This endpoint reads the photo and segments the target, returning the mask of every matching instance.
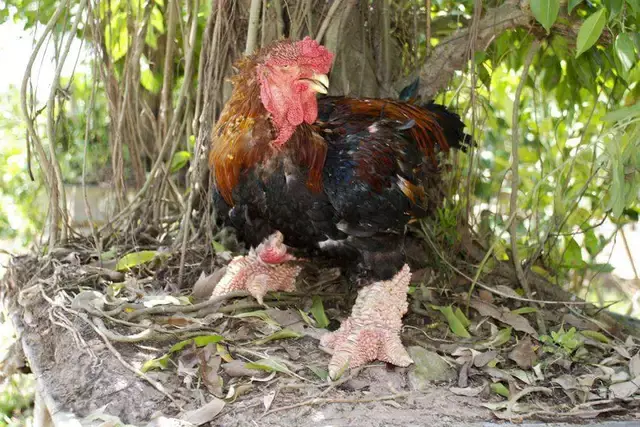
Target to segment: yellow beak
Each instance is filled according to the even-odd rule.
[[[313,90],[318,93],[324,94],[328,94],[329,81],[328,76],[324,74],[315,74],[309,79],[302,79],[309,83],[309,88]]]

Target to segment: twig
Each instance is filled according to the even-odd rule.
[[[551,396],[552,390],[548,388],[544,387],[527,387],[519,392],[512,396],[507,403],[505,414],[510,418],[512,414],[513,407],[520,399],[529,394],[536,392],[541,392]]]
[[[316,398],[307,400],[302,402],[273,409],[264,413],[262,417],[275,413],[305,406],[326,404],[339,403],[368,403],[389,400],[393,400],[410,396],[414,392],[404,392],[391,395],[361,398]]]
[[[275,8],[276,16],[276,26],[277,36],[278,40],[284,37],[284,27],[283,10],[281,0],[273,0],[273,7]]]
[[[127,317],[129,321],[143,315],[156,314],[188,313],[198,311],[202,309],[208,308],[232,298],[245,297],[251,295],[245,291],[233,291],[226,294],[218,296],[204,302],[192,305],[163,305],[146,308],[131,312]]]
[[[425,0],[426,16],[426,36],[425,57],[428,57],[430,52],[431,28],[431,0]]]
[[[249,24],[247,34],[247,38],[245,52],[244,52],[246,56],[251,55],[254,51],[257,44],[258,28],[260,24],[260,11],[262,4],[262,0],[251,0],[250,10],[249,15]]]
[[[161,91],[161,99],[159,115],[158,119],[160,127],[160,134],[163,139],[167,129],[168,117],[171,111],[172,104],[171,99],[172,86],[173,78],[174,52],[176,45],[175,38],[177,19],[178,14],[176,9],[178,6],[175,0],[167,0],[166,7],[168,10],[165,57],[163,72],[163,83]]]
[[[27,126],[27,131],[36,150],[36,153],[41,167],[45,173],[46,179],[46,185],[50,198],[49,227],[49,239],[48,252],[52,251],[58,240],[59,213],[58,186],[56,182],[56,175],[52,163],[48,158],[46,154],[41,140],[35,128],[35,120],[31,117],[27,103],[27,87],[31,77],[33,65],[45,41],[53,29],[63,12],[67,10],[68,1],[62,1],[48,22],[39,40],[37,41],[26,67],[22,82],[20,93],[22,114]]]
[[[88,146],[89,134],[92,122],[94,108],[95,106],[95,97],[97,89],[98,79],[93,79],[92,90],[86,112],[86,125],[85,129],[83,153],[82,174],[81,180],[85,213],[89,221],[90,228],[99,260],[102,260],[102,241],[98,238],[90,204],[88,198],[86,183],[87,162],[88,152]],[[92,76],[97,75],[97,62],[94,58],[92,70]]]
[[[527,53],[519,83],[516,89],[512,114],[512,138],[511,161],[511,175],[510,216],[516,216],[518,209],[517,203],[518,199],[519,179],[519,154],[518,150],[519,144],[519,107],[521,95],[524,88],[533,59],[540,46],[540,42],[536,39],[534,39]],[[528,298],[532,298],[532,292],[522,267],[518,254],[517,221],[511,221],[509,228],[511,247],[511,255],[517,277]],[[546,327],[541,312],[537,310],[536,315],[539,335],[546,334]]]
[[[391,60],[392,60],[390,52],[391,23],[390,18],[390,4],[389,0],[382,0],[382,7],[380,12],[382,15],[381,29],[382,61],[382,78],[384,94],[388,95],[390,91],[391,73]]]
[[[627,255],[629,259],[629,262],[632,268],[636,280],[640,279],[638,272],[635,265],[634,259],[627,240],[625,232],[622,226],[621,228],[620,226],[619,230],[621,234]]]
[[[476,276],[473,278],[468,275],[450,263],[438,249],[435,244],[426,231],[424,234],[427,241],[441,260],[450,268],[462,277],[472,282],[472,286],[476,285],[494,294],[508,299],[512,299],[525,302],[530,302],[542,304],[582,305],[590,305],[591,303],[580,301],[562,301],[542,300],[538,300],[511,295],[500,291],[483,283],[478,280],[483,268],[493,251],[492,248],[487,252],[480,267],[478,267]]]
[[[334,0],[326,16],[321,25],[315,38],[316,41],[320,43],[322,40],[328,27],[336,12],[339,8],[343,0]]]

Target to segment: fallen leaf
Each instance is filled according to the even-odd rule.
[[[471,337],[464,324],[455,314],[451,305],[447,306],[431,306],[435,309],[439,311],[443,314],[447,321],[452,332],[456,335],[463,338],[469,338]]]
[[[568,390],[579,389],[579,385],[577,380],[573,375],[565,374],[551,380],[551,382],[560,385],[564,390]]]
[[[485,352],[476,355],[473,361],[473,365],[476,367],[480,368],[485,366],[490,362],[496,358],[497,354],[497,352],[493,350]]]
[[[603,334],[599,332],[590,330],[584,330],[579,333],[586,337],[590,338],[596,341],[607,344],[611,340]]]
[[[276,395],[276,391],[274,390],[265,395],[264,397],[263,395],[263,404],[266,412],[267,411],[271,408],[271,407]]]
[[[508,372],[516,378],[525,383],[528,385],[533,385],[536,381],[535,375],[529,372],[528,372],[521,369],[512,369],[508,371]]]
[[[629,381],[613,384],[609,387],[609,391],[610,391],[614,398],[618,398],[621,399],[629,397],[636,393],[640,387],[640,377],[636,377],[635,381]]]
[[[620,370],[613,374],[610,379],[611,383],[618,383],[627,381],[631,378],[629,374],[626,370]]]
[[[483,316],[488,316],[507,324],[517,330],[523,332],[527,333],[533,336],[537,336],[536,332],[530,324],[528,320],[522,316],[509,311],[503,312],[494,306],[478,299],[473,299],[470,304],[470,306],[479,312]]]
[[[480,395],[486,388],[486,383],[482,385],[475,387],[466,387],[462,388],[458,387],[452,387],[448,390],[457,395],[470,397],[474,397]]]
[[[536,352],[537,348],[529,337],[526,337],[520,340],[509,354],[508,356],[511,360],[515,361],[518,366],[522,369],[530,369],[537,361],[538,357]]]
[[[614,346],[613,345],[613,349],[619,354],[626,359],[631,359],[631,356],[627,349],[625,347],[618,345]]]
[[[503,285],[496,285],[495,288],[502,293],[508,295],[513,296],[511,297],[521,298],[522,296],[515,291],[515,290],[510,287]]]
[[[508,388],[503,385],[502,383],[498,382],[490,384],[490,388],[493,392],[502,396],[508,399],[510,394]]]
[[[329,324],[329,320],[325,312],[322,299],[318,296],[314,296],[312,299],[312,306],[310,311],[314,318],[316,323],[317,327],[322,329],[326,328]]]
[[[192,411],[186,412],[182,418],[183,420],[191,423],[197,426],[202,425],[211,421],[221,412],[225,405],[225,401],[221,399],[213,397],[213,399],[203,406],[197,409]]]
[[[635,377],[640,376],[640,351],[633,356],[629,362],[629,371],[632,377]]]
[[[292,373],[282,362],[272,358],[266,358],[254,362],[246,363],[245,367],[249,369],[255,369],[270,372]]]
[[[222,278],[226,272],[226,266],[216,270],[213,274],[206,276],[203,271],[200,276],[193,286],[192,296],[198,299],[205,299],[209,298],[212,294],[214,289],[217,284]]]
[[[138,252],[130,253],[122,257],[117,263],[115,267],[116,271],[125,271],[129,270],[134,267],[147,263],[151,261],[155,258],[158,253],[157,251],[149,250],[145,250]]]
[[[225,397],[225,401],[230,402],[228,403],[233,403],[238,397],[247,393],[253,389],[253,385],[249,383],[247,384],[241,384],[237,386],[233,384],[230,386],[226,396]]]
[[[260,339],[254,341],[253,343],[258,345],[262,345],[266,343],[271,341],[278,340],[293,338],[299,338],[303,336],[303,335],[299,333],[286,328],[278,331],[270,335]]]

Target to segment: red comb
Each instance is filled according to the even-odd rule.
[[[316,41],[307,36],[302,40],[295,43],[301,54],[306,60],[306,62],[318,69],[318,72],[324,73],[328,73],[331,68],[333,58],[333,54],[327,50],[324,46],[322,46]]]

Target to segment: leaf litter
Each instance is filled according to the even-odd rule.
[[[317,268],[300,280],[298,293],[269,295],[263,307],[245,295],[237,295],[233,300],[208,303],[207,297],[229,258],[226,249],[207,263],[198,250],[189,253],[189,265],[196,266],[186,279],[195,286],[192,295],[167,292],[167,283],[176,281],[176,256],[163,250],[124,251],[113,250],[109,259],[117,260],[109,270],[95,275],[96,253],[78,248],[40,268],[39,282],[49,285],[41,290],[48,300],[66,308],[65,314],[82,313],[107,337],[121,346],[150,349],[138,366],[154,379],[163,381],[168,393],[178,396],[179,406],[164,409],[163,413],[197,426],[213,421],[256,399],[264,415],[294,407],[339,403],[386,401],[393,407],[404,408],[404,399],[427,390],[429,382],[415,380],[417,373],[429,368],[417,358],[417,364],[407,369],[392,369],[396,384],[391,390],[361,380],[354,397],[344,398],[340,389],[352,377],[345,374],[339,384],[328,381],[326,369],[328,358],[318,347],[317,338],[347,315],[355,296],[332,269]],[[476,399],[499,419],[586,419],[608,414],[634,413],[640,406],[640,346],[634,338],[616,335],[576,316],[576,309],[566,307],[538,308],[480,290],[467,297],[465,287],[440,293],[418,284],[411,296],[413,309],[404,319],[403,339],[407,347],[422,348],[430,361],[429,351],[446,363],[437,369],[454,369],[457,374],[438,385],[453,395]],[[536,313],[549,311],[548,333],[540,335],[532,325]],[[385,376],[366,374],[381,365],[376,363],[350,375],[364,377],[372,383]],[[509,287],[498,285],[501,295],[520,295]],[[119,342],[120,337],[138,336],[143,331],[140,341]]]

